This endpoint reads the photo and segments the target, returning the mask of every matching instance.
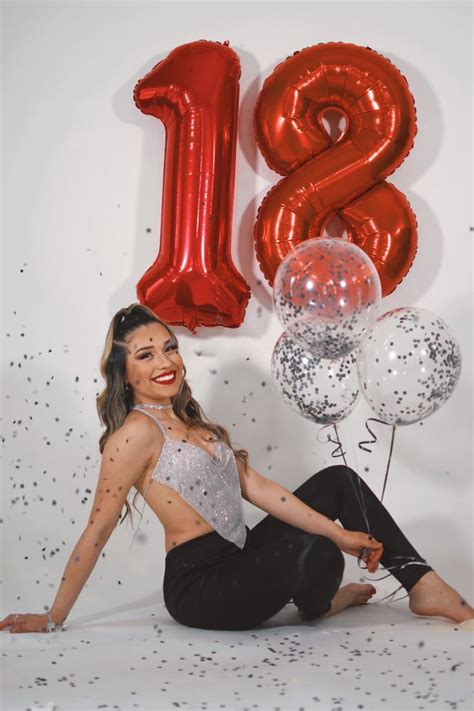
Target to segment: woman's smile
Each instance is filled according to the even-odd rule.
[[[162,385],[166,385],[173,384],[176,379],[176,371],[168,371],[163,374],[152,379],[152,381],[158,384]]]

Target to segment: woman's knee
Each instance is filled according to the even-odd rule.
[[[337,579],[339,584],[342,579],[345,566],[345,559],[339,547],[330,539],[324,536],[316,534],[308,534],[301,537],[301,541],[302,549],[299,553],[298,558],[299,570],[303,581],[313,570],[318,570],[321,574],[325,575],[329,574]]]
[[[321,470],[313,475],[314,477],[327,478],[341,478],[349,476],[347,475],[358,477],[357,472],[353,469],[344,465],[331,465]]]
[[[327,566],[337,570],[341,575],[341,579],[344,570],[345,560],[341,550],[334,541],[324,536],[318,536],[318,538],[314,545],[318,555],[318,559],[321,560],[327,561]]]

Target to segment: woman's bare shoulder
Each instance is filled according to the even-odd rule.
[[[127,444],[132,450],[137,449],[153,450],[157,444],[163,442],[163,436],[158,426],[148,417],[134,411],[130,411],[121,426],[115,430],[107,441],[107,445],[114,446],[118,446],[121,444]]]

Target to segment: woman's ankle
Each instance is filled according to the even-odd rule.
[[[419,568],[419,575],[413,582],[413,578],[410,582],[410,584],[404,586],[407,591],[409,595],[416,587],[417,591],[421,586],[420,583],[424,585],[432,583],[437,578],[429,573],[436,573],[432,568],[428,568],[420,565]],[[418,566],[413,566],[413,568],[418,568]]]

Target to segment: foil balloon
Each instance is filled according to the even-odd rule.
[[[273,300],[276,313],[283,327],[301,348],[320,358],[336,358],[345,356],[356,347],[375,322],[379,312],[381,296],[380,279],[373,263],[359,247],[342,239],[319,239],[306,240],[285,256],[277,271],[273,287]]]
[[[356,359],[352,353],[344,358],[331,360],[315,357],[301,349],[287,333],[282,333],[273,350],[271,361],[271,372],[273,380],[283,400],[302,416],[316,423],[325,425],[334,424],[348,416],[354,408],[359,398],[359,389],[357,380]]]
[[[201,40],[177,47],[137,83],[134,92],[135,105],[143,112],[161,120],[166,132],[161,221],[161,238],[157,258],[137,283],[137,298],[171,325],[184,325],[193,332],[197,326],[224,326],[236,329],[242,322],[250,296],[249,286],[233,265],[231,254],[231,240],[240,68],[238,56],[227,44]]]
[[[441,318],[427,310],[413,307],[404,307],[387,312],[379,318],[373,328],[362,341],[357,353],[357,370],[361,392],[379,419],[387,424],[396,426],[413,424],[428,417],[439,409],[453,393],[460,375],[462,362],[460,347],[447,325]]]
[[[277,268],[290,249],[308,239],[324,235],[325,225],[335,213],[344,223],[349,240],[364,250],[374,263],[380,276],[383,297],[392,292],[408,272],[417,251],[417,221],[406,197],[393,185],[384,180],[401,165],[411,149],[417,131],[414,101],[405,78],[389,60],[369,48],[340,42],[319,44],[295,53],[277,66],[265,81],[257,99],[254,115],[254,128],[258,145],[269,167],[285,177],[270,190],[258,210],[254,231],[257,258],[268,283],[272,285]],[[337,110],[345,118],[345,129],[334,143],[324,126],[323,119],[328,110]]]

